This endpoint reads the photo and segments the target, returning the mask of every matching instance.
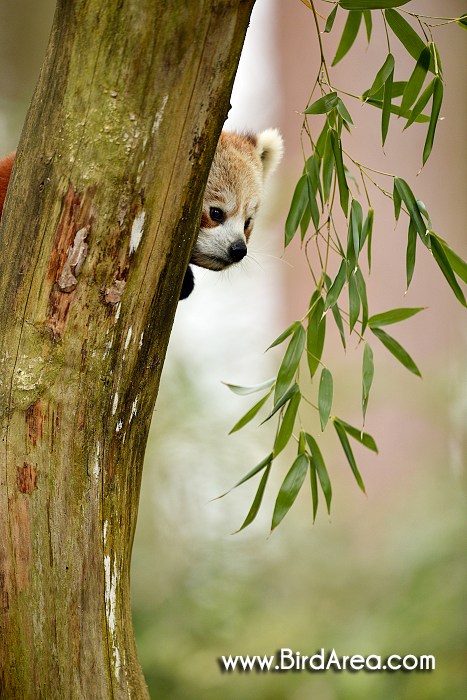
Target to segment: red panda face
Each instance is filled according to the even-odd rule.
[[[278,131],[273,128],[256,135],[242,135],[229,132],[222,132],[210,172],[203,200],[203,209],[198,237],[193,250],[191,262],[208,269],[221,270],[243,259],[247,253],[247,244],[253,229],[256,214],[261,203],[263,184],[266,177],[279,163],[283,151],[282,139]]]

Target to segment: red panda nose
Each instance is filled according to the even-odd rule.
[[[234,242],[229,249],[229,259],[233,262],[238,262],[246,256],[247,252],[247,246],[242,240]]]

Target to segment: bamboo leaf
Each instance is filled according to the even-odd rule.
[[[324,310],[326,310],[330,307],[334,305],[337,301],[344,285],[346,278],[346,264],[345,260],[342,261],[335,279],[328,292],[326,297],[326,301],[324,305]]]
[[[338,4],[344,9],[349,10],[363,10],[361,11],[399,7],[410,1],[408,0],[340,0]]]
[[[312,495],[313,517],[313,523],[315,522],[318,508],[318,500],[317,477],[316,468],[311,456],[309,456],[310,478],[311,491]]]
[[[288,246],[292,240],[300,224],[300,222],[305,212],[308,202],[308,187],[306,175],[302,175],[297,184],[293,195],[291,204],[285,224],[285,246]]]
[[[337,104],[337,109],[339,113],[346,123],[353,125],[353,121],[350,114],[347,109],[343,101],[339,98],[338,97]]]
[[[261,425],[265,423],[283,407],[296,393],[300,393],[298,384],[294,383],[285,393],[274,406],[271,412],[261,424]]]
[[[303,111],[304,114],[323,114],[327,113],[336,107],[337,107],[338,97],[336,92],[331,92],[331,93],[324,95],[313,103]]]
[[[331,11],[327,19],[325,26],[324,32],[327,33],[331,32],[335,19],[338,7],[337,3]]]
[[[394,184],[397,189],[402,201],[406,204],[410,217],[413,222],[422,241],[429,248],[429,239],[427,235],[427,230],[422,218],[417,202],[408,184],[403,179],[395,177]]]
[[[354,12],[350,11],[337,49],[336,54],[331,65],[334,66],[345,56],[352,46],[358,33],[362,18],[362,13],[359,11]]]
[[[248,513],[242,525],[236,532],[239,532],[245,528],[252,523],[256,516],[259,510],[263,497],[267,482],[271,469],[271,462],[267,467],[262,477],[258,488],[252,504]]]
[[[291,325],[286,328],[273,342],[267,349],[268,350],[280,344],[295,331],[300,324],[300,321],[294,321]]]
[[[443,247],[435,235],[430,233],[431,247],[433,255],[437,263],[456,297],[464,307],[467,305],[464,295],[456,279],[453,271]]]
[[[360,243],[362,231],[363,219],[363,213],[361,205],[357,200],[353,199],[351,205],[351,223],[352,229],[353,245],[355,253],[355,257],[357,260],[361,248]]]
[[[334,418],[333,421],[339,423],[347,433],[367,448],[378,454],[378,450],[374,438],[370,435],[358,429],[344,421],[342,419]]]
[[[362,232],[362,239],[361,246],[362,248],[364,243],[367,237],[368,238],[367,251],[369,271],[371,271],[372,253],[372,238],[374,218],[374,210],[371,208],[369,208]]]
[[[332,489],[331,484],[322,454],[316,441],[309,433],[306,433],[306,439],[308,443],[311,454],[310,462],[312,461],[316,469],[321,486],[326,502],[328,514],[330,514],[330,510],[332,498]]]
[[[298,325],[293,334],[281,364],[277,377],[274,394],[274,405],[281,398],[290,385],[293,379],[301,358],[305,344],[306,334],[302,324]]]
[[[425,47],[425,43],[407,21],[402,17],[400,13],[393,9],[385,9],[385,15],[386,19],[391,29],[404,46],[410,55],[417,61],[421,53]],[[431,58],[429,70],[434,73],[434,62]]]
[[[416,250],[417,232],[412,220],[411,222],[410,220],[408,230],[408,237],[406,255],[406,273],[407,289],[408,289],[413,276],[414,268],[415,266]]]
[[[301,393],[296,393],[290,401],[285,412],[280,428],[275,440],[273,450],[274,457],[276,457],[286,446],[292,434],[297,413],[301,398]]]
[[[312,178],[308,175],[308,192],[309,204],[311,215],[315,229],[316,230],[319,226],[320,215],[315,195],[313,189],[313,185]]]
[[[395,179],[394,178],[393,190],[393,194],[394,214],[396,222],[398,221],[400,214],[402,201],[398,190],[395,183]]]
[[[275,529],[283,519],[293,504],[299,492],[307,473],[308,465],[308,459],[305,454],[299,454],[295,460],[285,478],[280,488],[276,501],[272,518],[271,531]]]
[[[320,179],[320,157],[316,151],[311,157],[307,159],[305,169],[310,181],[315,197],[317,192],[319,193],[322,205],[324,203],[323,196]]]
[[[241,418],[239,420],[230,431],[229,434],[236,432],[242,428],[250,422],[258,413],[262,407],[266,402],[270,396],[272,392],[272,387],[271,390],[259,401]]]
[[[465,30],[467,30],[467,14],[456,20],[456,22],[458,25],[460,27]]]
[[[246,482],[252,478],[261,471],[271,464],[273,460],[273,454],[272,452],[265,458],[249,472],[239,481],[232,487],[227,491],[220,496],[213,500],[217,500],[222,498],[236,488]]]
[[[330,135],[338,182],[340,199],[340,203],[344,213],[347,217],[348,205],[348,200],[349,192],[343,163],[341,142],[337,134],[334,130],[331,130]]]
[[[424,121],[429,121],[430,118],[425,115],[421,114],[426,105],[433,94],[435,82],[435,77],[428,85],[422,93],[413,108],[409,115],[406,123],[403,130],[405,130],[415,121],[420,122],[422,116]],[[402,116],[408,116],[403,114]]]
[[[368,323],[369,327],[371,328],[384,326],[400,322],[411,317],[425,309],[425,307],[409,307],[405,308],[398,308],[390,310],[389,311],[374,315],[369,318]]]
[[[229,388],[235,394],[243,396],[258,392],[270,388],[274,384],[276,380],[275,378],[271,378],[259,384],[250,386],[243,386],[231,384],[223,382],[223,384]]]
[[[319,364],[321,358],[324,345],[326,326],[326,319],[323,315],[324,307],[323,299],[320,297],[314,306],[308,317],[307,338],[307,359],[309,368],[310,378],[313,378]]]
[[[383,104],[382,109],[382,145],[384,146],[385,141],[387,136],[389,123],[390,119],[391,109],[391,95],[394,70],[392,70],[384,84]]]
[[[349,294],[349,325],[350,331],[351,333],[359,316],[360,310],[360,299],[355,278],[354,272],[353,271],[349,278],[348,288]]]
[[[433,96],[431,116],[423,152],[423,165],[425,164],[431,152],[433,144],[435,132],[440,112],[443,99],[443,94],[444,90],[442,80],[438,77],[434,78],[435,83],[433,91]]]
[[[385,84],[389,77],[394,71],[394,59],[393,54],[389,53],[384,62],[382,66],[377,73],[372,85],[367,92],[368,97],[374,96]]]
[[[350,466],[358,485],[363,492],[366,493],[363,481],[359,471],[349,442],[345,431],[342,425],[337,419],[333,421],[335,429],[340,441],[348,462]]]
[[[372,31],[372,20],[371,11],[369,10],[363,10],[363,15],[365,23],[368,44],[370,43]]]
[[[370,389],[373,381],[374,373],[374,368],[373,353],[369,344],[365,343],[363,356],[362,379],[362,407],[363,421],[365,421]]]
[[[418,113],[412,119],[413,112],[410,112],[408,122],[404,127],[404,131],[414,120],[418,123],[424,123],[429,122],[430,117],[427,115]],[[366,100],[365,104],[375,107],[382,110],[384,105],[382,100],[378,100],[374,98],[370,98]],[[407,113],[403,113],[400,106],[393,103],[391,103],[390,108],[390,112],[399,116],[408,117]],[[423,105],[420,110],[421,111],[425,105]]]
[[[327,202],[329,197],[334,169],[334,156],[330,131],[329,130],[324,148],[322,175],[323,189],[324,201]]]
[[[425,80],[429,67],[431,55],[429,46],[425,46],[419,57],[415,67],[406,85],[401,103],[401,108],[402,112],[406,112],[410,108],[417,98]]]
[[[346,349],[346,344],[344,328],[342,318],[337,304],[333,304],[331,308],[335,322],[338,328],[344,349]],[[329,289],[331,285],[331,280],[327,274],[325,277],[326,288]]]
[[[395,339],[380,328],[376,327],[371,327],[372,331],[385,346],[394,356],[401,363],[410,371],[421,378],[421,373],[411,357],[407,352]]]
[[[362,323],[361,334],[363,335],[365,331],[368,321],[368,303],[366,289],[366,284],[360,268],[357,268],[355,272],[355,279],[357,286],[358,293],[360,298],[362,310]]]
[[[318,404],[321,427],[323,432],[328,422],[331,410],[333,397],[333,380],[331,372],[327,368],[323,368],[320,379],[318,398]]]
[[[434,233],[435,232],[430,231],[430,235],[436,239],[441,245],[450,264],[452,269],[460,278],[463,282],[467,283],[467,263],[454,251],[450,248],[446,241]]]

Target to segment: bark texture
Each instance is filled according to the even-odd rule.
[[[196,232],[203,189],[216,141],[228,109],[230,90],[254,0],[59,0],[46,57],[24,129],[0,228],[0,695],[3,700],[148,698],[134,643],[129,594],[129,569],[146,440],[182,279]]]

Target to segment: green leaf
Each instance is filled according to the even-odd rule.
[[[422,218],[417,202],[413,193],[406,181],[401,178],[396,177],[394,180],[394,184],[397,189],[402,201],[406,204],[410,217],[413,222],[422,241],[429,248],[429,240],[427,236],[427,230]]]
[[[406,4],[410,0],[340,0],[338,4],[344,9],[351,10],[371,10],[398,7]]]
[[[386,19],[391,29],[404,46],[410,55],[417,61],[425,47],[425,43],[407,21],[394,9],[385,9],[385,15]],[[431,59],[429,68],[430,72],[434,72],[434,63]]]
[[[382,100],[378,100],[373,98],[370,98],[366,100],[365,104],[375,107],[382,110],[384,105]],[[399,116],[407,117],[407,113],[403,113],[400,106],[399,106],[391,102],[390,112]],[[412,119],[410,122],[416,121],[418,123],[425,123],[429,121],[429,116],[423,114],[417,113],[416,118]],[[404,130],[405,130],[409,124],[409,122],[405,125]],[[411,111],[409,118],[413,115]]]
[[[311,215],[315,229],[316,230],[319,226],[320,215],[315,195],[313,189],[313,184],[311,176],[308,176],[308,192],[309,204]]]
[[[334,305],[337,301],[344,285],[346,278],[346,263],[344,259],[340,265],[337,275],[328,292],[326,297],[326,301],[324,305],[324,310],[326,310]]]
[[[262,407],[266,402],[270,396],[272,392],[272,387],[271,390],[246,413],[234,426],[230,431],[229,434],[233,434],[235,432],[239,430],[249,423],[258,413]]]
[[[324,309],[324,301],[320,296],[313,307],[313,296],[310,304],[313,308],[308,317],[307,338],[307,359],[309,368],[310,378],[314,376],[320,362],[324,345],[326,326],[326,319],[323,315]]]
[[[280,344],[296,330],[301,323],[298,321],[294,321],[291,325],[286,328],[273,342],[267,349],[268,350]]]
[[[408,230],[408,237],[406,255],[406,273],[407,289],[408,289],[413,276],[414,268],[415,266],[416,250],[417,232],[412,220],[411,222],[410,220]]]
[[[406,85],[401,103],[401,108],[402,112],[407,112],[417,98],[425,80],[429,68],[431,55],[429,46],[425,46],[419,57],[415,67]]]
[[[435,238],[440,243],[451,266],[453,270],[460,278],[463,282],[467,283],[467,263],[456,253],[449,246],[446,241],[434,233],[435,232],[430,231],[430,235]]]
[[[340,203],[346,217],[347,216],[348,206],[348,200],[349,192],[343,162],[341,142],[337,134],[333,129],[330,133],[331,142],[336,168],[340,199]]]
[[[439,77],[435,77],[434,81],[435,81],[433,92],[433,98],[431,116],[423,152],[423,165],[425,164],[431,152],[433,144],[435,132],[442,104],[444,90],[442,81]]]
[[[320,198],[323,205],[323,195],[321,186],[319,170],[320,170],[320,158],[316,150],[313,155],[306,160],[305,170],[309,178],[314,193],[316,198],[316,193],[319,192]]]
[[[334,157],[330,132],[329,130],[326,140],[324,150],[322,171],[323,193],[325,202],[328,202],[334,169]]]
[[[372,31],[372,20],[371,11],[367,10],[364,10],[363,13],[366,29],[368,45],[370,43]]]
[[[374,96],[385,84],[389,77],[394,71],[394,59],[393,54],[389,53],[384,62],[382,66],[377,73],[372,85],[366,93],[368,97]]]
[[[215,499],[216,500],[222,498],[236,488],[252,478],[261,471],[265,468],[270,465],[273,460],[273,454],[272,452],[265,458],[249,472],[239,481],[236,484],[223,494]]]
[[[389,74],[388,78],[384,84],[384,92],[382,110],[382,145],[384,146],[385,141],[387,136],[392,104],[391,103],[391,96],[393,77],[393,69]]]
[[[335,19],[338,7],[337,3],[334,8],[331,11],[327,19],[325,26],[324,32],[327,33],[331,32]]]
[[[320,379],[318,398],[318,403],[321,428],[323,432],[328,422],[331,410],[333,397],[333,380],[331,372],[327,368],[323,368]]]
[[[456,22],[462,29],[467,30],[467,14],[456,20]]]
[[[360,243],[362,231],[363,217],[363,213],[362,208],[358,200],[353,199],[351,205],[351,225],[352,229],[353,245],[355,253],[355,258],[357,259],[361,248]]]
[[[415,121],[420,122],[422,116],[425,121],[429,121],[429,117],[421,114],[426,105],[433,94],[435,82],[435,77],[428,85],[422,93],[420,97],[417,101],[409,115],[406,123],[403,130],[405,130]],[[405,114],[402,116],[406,116]]]
[[[345,431],[342,425],[339,420],[334,420],[333,423],[338,436],[347,459],[358,485],[363,492],[366,493],[363,481],[358,469],[352,450]]]
[[[277,497],[272,518],[271,531],[275,529],[283,519],[292,506],[305,479],[308,467],[308,460],[305,454],[299,454],[295,460],[285,478],[282,484]]]
[[[374,368],[373,353],[369,344],[365,343],[363,356],[362,379],[362,407],[363,421],[365,421],[370,389],[373,381],[374,373]]]
[[[263,497],[268,478],[271,470],[271,462],[266,469],[262,477],[254,499],[249,511],[242,525],[236,532],[239,532],[248,526],[255,518],[259,510]]]
[[[285,246],[288,246],[292,240],[300,224],[300,222],[305,212],[308,201],[308,187],[306,175],[302,175],[297,184],[293,195],[291,204],[285,224]]]
[[[285,393],[274,406],[271,412],[261,424],[261,425],[268,421],[278,411],[297,393],[300,393],[298,384],[294,383]]]
[[[322,454],[316,441],[309,433],[306,433],[306,439],[308,443],[311,454],[311,459],[316,469],[326,502],[328,514],[330,514],[330,510],[332,498],[332,489],[331,484]]]
[[[229,388],[235,394],[243,396],[258,392],[271,387],[275,383],[276,379],[274,377],[263,382],[259,384],[250,386],[243,386],[231,384],[223,382],[223,384]]]
[[[364,446],[378,454],[378,450],[375,441],[372,436],[352,426],[341,419],[335,418],[333,420],[334,423],[339,423],[345,431]]]
[[[343,101],[339,98],[338,97],[337,104],[337,109],[339,113],[346,123],[350,124],[354,124],[350,114],[347,109]]]
[[[311,456],[309,456],[310,478],[311,491],[312,495],[313,515],[313,523],[315,522],[318,508],[318,500],[317,477],[316,468]]]
[[[349,325],[350,331],[351,333],[359,316],[360,310],[360,298],[358,292],[357,286],[353,271],[349,278],[348,288],[349,294]]]
[[[339,43],[335,57],[331,65],[334,66],[345,56],[352,46],[358,33],[362,18],[362,14],[359,10],[358,12],[349,12],[349,14],[345,24],[342,36]]]
[[[368,324],[370,328],[385,326],[405,320],[425,309],[425,307],[409,307],[405,308],[398,308],[390,310],[389,311],[374,315],[369,318]]]
[[[408,353],[395,339],[380,328],[376,327],[371,327],[372,331],[385,346],[406,368],[417,376],[421,377],[421,374],[418,368]]]
[[[430,232],[431,247],[433,256],[454,293],[456,297],[464,307],[467,305],[464,295],[456,279],[453,271],[442,245],[438,240],[437,237]]]
[[[336,107],[338,101],[338,97],[336,92],[331,92],[331,93],[324,95],[313,103],[303,111],[304,114],[323,114],[327,113]]]
[[[372,249],[372,237],[374,218],[374,211],[370,206],[362,229],[361,248],[363,248],[364,243],[367,238],[368,240],[367,251],[368,257],[368,261],[369,271],[371,271],[371,265],[372,257],[371,259]]]
[[[399,97],[403,94],[407,84],[407,81],[393,81],[392,85],[391,96],[393,98]],[[380,101],[383,99],[384,85],[383,85],[378,92],[373,95],[373,98]],[[369,90],[365,90],[361,97],[363,101],[369,100]]]
[[[398,190],[395,183],[395,179],[394,178],[393,191],[393,196],[394,212],[395,220],[398,221],[400,215],[401,205],[402,201]]]
[[[344,349],[346,349],[346,344],[344,328],[342,318],[337,304],[333,304],[331,308],[335,322],[338,328]],[[329,289],[331,286],[331,280],[327,274],[325,277],[326,288]]]
[[[274,443],[273,452],[275,458],[286,446],[292,434],[297,413],[301,398],[301,393],[297,393],[292,397],[286,410]]]
[[[300,361],[305,344],[306,334],[302,324],[298,325],[293,334],[281,364],[277,377],[274,395],[274,405],[280,399],[288,388],[292,381]]]
[[[365,331],[368,321],[368,304],[366,290],[366,284],[360,268],[357,268],[355,272],[355,279],[357,286],[358,293],[360,298],[362,309],[362,323],[361,334],[363,335]]]

